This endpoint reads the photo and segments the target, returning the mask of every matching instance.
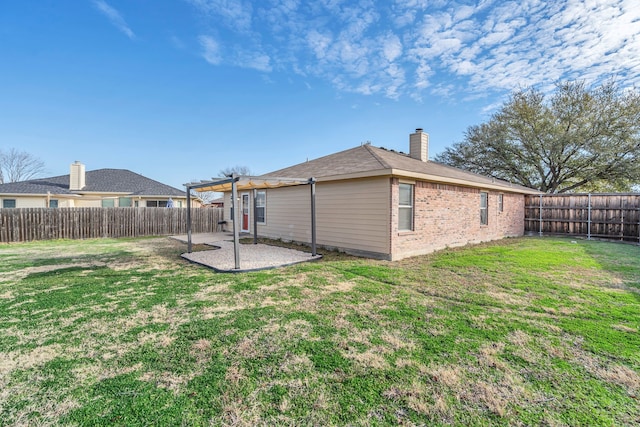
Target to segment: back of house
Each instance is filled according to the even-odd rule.
[[[337,249],[356,255],[389,260],[396,260],[444,248],[522,235],[524,231],[524,194],[538,194],[538,191],[499,180],[468,172],[428,160],[429,136],[420,128],[409,136],[409,154],[365,144],[260,176],[265,179],[292,178],[316,178],[316,223],[317,243],[322,246]],[[308,185],[258,189],[255,201],[250,191],[239,191],[239,227],[242,232],[254,232],[254,215],[259,236],[305,243],[311,242],[311,209]],[[225,217],[232,220],[230,192],[225,194]]]

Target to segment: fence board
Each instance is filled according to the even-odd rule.
[[[525,196],[525,231],[530,233],[579,236],[604,238],[640,243],[640,193],[622,193],[620,194],[577,194],[529,195]]]
[[[132,237],[182,234],[186,234],[186,209],[178,208],[152,208],[141,207],[137,208],[0,208],[0,239],[1,243],[56,239],[83,239],[103,237]],[[221,231],[219,222],[222,218],[223,209],[219,208],[198,208],[191,211],[193,233]]]

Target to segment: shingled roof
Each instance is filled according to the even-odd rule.
[[[407,154],[365,144],[360,146],[265,174],[264,177],[315,177],[320,181],[327,180],[348,179],[354,177],[378,176],[385,175],[402,176],[436,182],[451,183],[475,187],[481,187],[501,189],[505,191],[524,193],[539,193],[536,190],[493,178],[473,173],[432,161],[425,162],[411,157]]]
[[[70,175],[65,175],[10,183],[0,184],[0,194],[45,194],[49,193],[60,195],[69,194],[102,193],[120,193],[138,196],[154,196],[187,197],[185,192],[128,170],[122,169],[100,169],[92,171],[87,171],[85,177],[85,187],[80,191],[69,191]]]

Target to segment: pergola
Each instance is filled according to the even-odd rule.
[[[222,178],[184,184],[187,190],[187,230],[188,252],[192,253],[191,195],[191,191],[204,192],[208,191],[221,192],[232,191],[231,204],[233,216],[233,228],[235,269],[240,270],[239,241],[239,211],[236,207],[238,196],[238,191],[253,190],[253,228],[254,244],[257,244],[257,209],[256,205],[257,191],[261,189],[266,189],[302,185],[310,185],[311,227],[311,240],[312,256],[316,257],[316,224],[315,191],[316,180],[312,177],[307,179],[299,178],[283,178],[248,176],[240,176],[235,174]]]

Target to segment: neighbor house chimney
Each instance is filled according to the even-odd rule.
[[[426,162],[428,161],[428,153],[429,135],[426,133],[424,133],[422,128],[417,128],[415,133],[410,134],[410,157]]]
[[[85,186],[85,165],[79,162],[80,161],[76,161],[70,165],[70,173],[69,190],[74,191],[82,190]]]

